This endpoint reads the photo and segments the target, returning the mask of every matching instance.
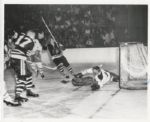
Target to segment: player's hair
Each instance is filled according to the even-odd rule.
[[[8,34],[8,38],[9,36],[11,39],[12,35],[13,37],[16,32],[16,31],[12,29],[10,30],[9,30],[7,34]]]
[[[100,71],[100,67],[99,66],[95,66],[92,68],[98,71]]]

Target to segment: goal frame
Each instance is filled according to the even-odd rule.
[[[121,83],[122,83],[121,79],[122,81],[121,77],[122,79],[121,67],[122,69],[121,64],[121,55],[122,51],[121,53],[121,48],[127,46],[131,44],[144,44],[141,42],[120,42],[119,45],[119,88],[122,89],[135,90],[140,90],[147,89],[147,85],[146,87],[139,87],[141,88],[137,87],[138,88],[134,87],[129,86],[131,87],[123,87]],[[133,81],[128,81],[131,82]]]

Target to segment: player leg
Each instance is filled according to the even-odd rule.
[[[30,71],[28,72],[34,72],[32,74],[32,78],[35,79],[36,79],[36,78],[38,75],[38,70],[37,66],[35,62],[29,63],[27,61],[27,66]],[[32,88],[35,88],[35,86],[33,82],[32,83]]]
[[[16,76],[15,78],[16,78],[15,93],[15,101],[16,101],[20,103],[20,102],[24,102],[28,101],[28,99],[21,96],[22,93],[25,89],[25,75],[24,74],[25,70],[23,64],[23,60],[19,59],[11,59],[12,66],[15,72]]]
[[[26,95],[32,97],[37,97],[40,95],[35,93],[33,91],[32,93],[33,85],[32,74],[29,69],[28,70],[27,64],[28,63],[24,62],[25,66],[25,75],[26,73],[25,78],[25,85],[27,93]]]
[[[70,64],[68,62],[69,66],[68,64],[67,68],[71,75],[74,75],[74,73],[72,68]]]
[[[43,80],[44,77],[43,68],[42,62],[38,62],[36,63],[38,70],[38,71],[40,74]]]
[[[115,82],[119,82],[119,75],[116,74],[112,72],[109,72],[111,76],[112,79],[111,80]]]
[[[73,70],[71,66],[67,60],[63,55],[61,58],[61,60],[63,64],[67,69],[68,72],[73,76],[74,76],[74,74]],[[70,80],[69,73],[66,77],[66,79],[61,82],[63,83],[68,83]]]
[[[62,75],[64,76],[65,80],[60,81],[63,83],[68,83],[69,81],[69,75],[66,74],[64,68],[64,61],[63,56],[58,58],[57,58],[53,60],[57,67],[57,68]]]
[[[71,66],[65,57],[63,55],[62,60],[62,61],[64,65],[67,69],[70,74],[74,76],[74,74],[73,70]]]
[[[42,78],[44,78],[43,69],[41,59],[41,55],[39,50],[36,50],[34,55],[31,56],[31,60],[33,63],[31,65],[32,69],[36,72],[36,76],[38,76],[39,72]]]
[[[33,72],[35,72],[36,76],[38,76],[38,69],[36,63],[37,62],[32,62],[30,65]]]
[[[57,67],[58,70],[61,74],[62,75],[65,77],[67,77],[65,72],[64,67],[62,60],[62,58],[60,56],[59,58],[55,58],[53,61]]]

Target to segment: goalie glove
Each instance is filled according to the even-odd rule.
[[[75,86],[83,86],[85,84],[83,83],[81,78],[76,78],[78,77],[72,79],[72,84]]]
[[[93,82],[91,86],[91,90],[94,91],[95,91],[101,88],[100,87],[100,86],[96,80],[93,80]]]
[[[91,86],[91,90],[94,91],[95,91],[99,89],[100,89],[100,85],[96,84],[92,84]]]

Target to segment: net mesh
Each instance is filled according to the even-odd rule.
[[[134,89],[146,89],[147,87],[147,82],[146,84],[147,78],[147,47],[146,47],[141,43],[121,43],[120,48],[120,86],[121,88]]]

